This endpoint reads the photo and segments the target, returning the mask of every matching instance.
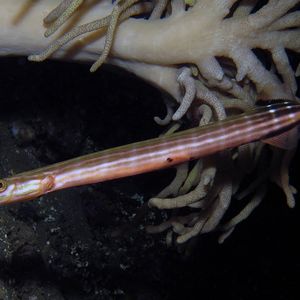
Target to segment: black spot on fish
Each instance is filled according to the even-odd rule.
[[[171,163],[173,160],[172,158],[168,157],[167,160],[167,162]]]

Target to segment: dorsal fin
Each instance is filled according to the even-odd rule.
[[[289,150],[296,148],[298,141],[298,129],[299,128],[295,127],[291,129],[282,133],[271,138],[268,138],[264,140],[262,140],[263,142],[282,149]]]

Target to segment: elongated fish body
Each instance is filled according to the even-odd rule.
[[[269,105],[217,122],[205,126],[194,128],[179,132],[169,136],[165,136],[110,149],[76,158],[52,165],[23,173],[4,179],[0,180],[0,205],[33,199],[47,193],[62,189],[120,178],[166,168],[180,163],[214,154],[221,151],[255,141],[268,139],[283,133],[295,127],[300,121],[300,104],[288,101]]]

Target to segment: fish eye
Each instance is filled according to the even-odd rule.
[[[0,179],[0,192],[3,192],[7,189],[8,185],[7,181],[6,181],[2,179]]]

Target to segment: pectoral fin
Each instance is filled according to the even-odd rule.
[[[54,185],[55,180],[53,176],[51,175],[47,175],[41,182],[41,188],[43,192],[44,193],[49,192],[52,188]]]

